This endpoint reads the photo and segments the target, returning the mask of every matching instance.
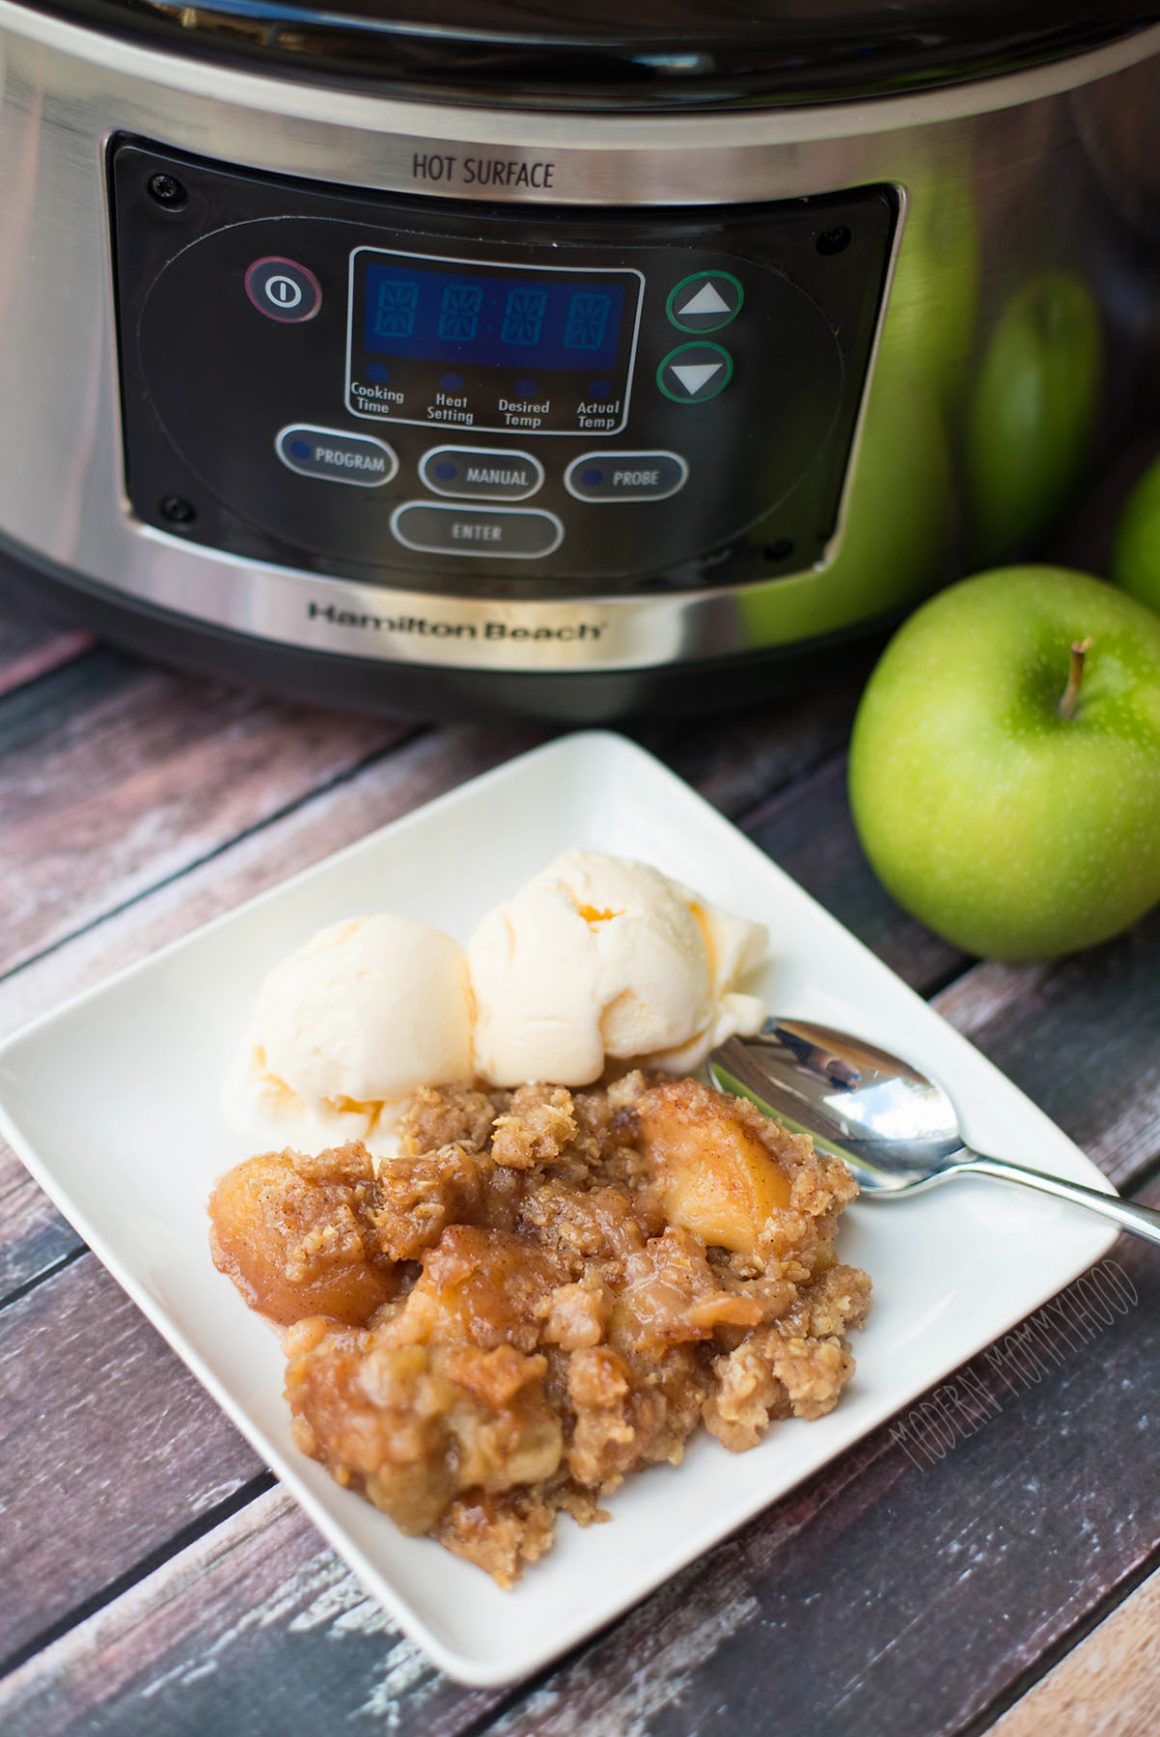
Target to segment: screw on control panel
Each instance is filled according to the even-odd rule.
[[[816,250],[825,257],[838,254],[848,246],[852,238],[850,229],[845,226],[838,226],[823,231],[816,239]]]
[[[184,185],[175,177],[166,173],[158,173],[151,176],[147,183],[147,191],[153,200],[167,209],[174,210],[184,206],[188,198],[188,194]]]
[[[163,498],[160,504],[160,514],[169,524],[184,525],[191,523],[196,517],[196,509],[190,502],[182,497],[172,495]]]
[[[791,539],[781,538],[766,546],[762,552],[765,559],[772,561],[781,561],[793,554],[795,545]]]

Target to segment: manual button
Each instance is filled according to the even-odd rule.
[[[370,436],[311,425],[289,425],[279,432],[275,440],[276,454],[288,468],[303,475],[366,487],[379,487],[392,480],[398,469],[397,455],[386,443]]]
[[[599,451],[583,454],[568,466],[564,478],[568,492],[581,501],[606,503],[663,500],[679,492],[688,479],[689,468],[685,458],[672,452]]]
[[[456,498],[521,500],[535,494],[544,483],[543,465],[532,455],[524,452],[449,446],[440,446],[426,453],[420,462],[419,471],[422,482],[435,493]]]
[[[563,526],[554,514],[535,509],[461,507],[415,500],[396,508],[391,518],[391,528],[397,540],[407,548],[418,551],[474,557],[498,557],[508,559],[532,559],[552,553],[563,540]]]

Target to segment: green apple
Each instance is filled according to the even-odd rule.
[[[1103,348],[1099,314],[1091,292],[1080,276],[1058,270],[1025,283],[1007,304],[991,333],[968,408],[965,457],[976,552],[987,563],[1021,552],[1045,531],[1062,508],[1087,459],[1099,414],[1103,389]]]
[[[1112,577],[1118,585],[1160,614],[1160,458],[1158,458],[1138,482],[1129,497],[1117,530],[1112,553]]]
[[[849,775],[853,818],[869,860],[887,889],[912,914],[965,952],[1005,959],[1042,957],[1089,946],[1120,932],[1160,900],[1160,619],[1113,587],[1082,574],[1048,567],[1012,567],[964,580],[924,604],[893,637],[869,681],[854,724]]]

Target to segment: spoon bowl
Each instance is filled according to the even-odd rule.
[[[1160,1244],[1160,1213],[1067,1180],[976,1152],[964,1143],[954,1105],[941,1087],[909,1063],[848,1033],[813,1022],[769,1019],[760,1033],[748,1038],[731,1037],[708,1057],[708,1072],[717,1089],[740,1096],[847,1163],[867,1198],[909,1196],[958,1176],[984,1176],[1021,1184],[1110,1217],[1131,1233]]]

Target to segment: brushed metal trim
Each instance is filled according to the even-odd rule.
[[[547,113],[449,106],[380,98],[337,86],[244,71],[136,44],[0,0],[0,31],[88,69],[88,90],[117,99],[109,106],[107,128],[136,129],[133,111],[144,105],[154,122],[142,132],[176,146],[258,168],[347,185],[490,203],[627,205],[733,203],[813,193],[865,181],[857,169],[866,137],[980,116],[1070,91],[1160,54],[1160,24],[1082,55],[990,79],[892,98],[781,110],[659,118]],[[449,145],[505,150],[515,163],[534,163],[550,151],[558,171],[549,187],[473,189],[453,179],[447,185],[416,180],[414,158],[444,152]],[[818,182],[818,156],[786,149],[808,144],[825,145],[834,173]]]
[[[695,653],[691,616],[714,617],[719,633],[732,613],[729,596],[713,594],[655,599],[619,598],[527,603],[488,598],[453,599],[314,576],[264,563],[225,563],[211,552],[149,527],[139,527],[144,540],[167,550],[165,570],[177,583],[135,585],[131,592],[143,602],[237,632],[301,647],[422,666],[520,671],[638,668],[678,661]]]

